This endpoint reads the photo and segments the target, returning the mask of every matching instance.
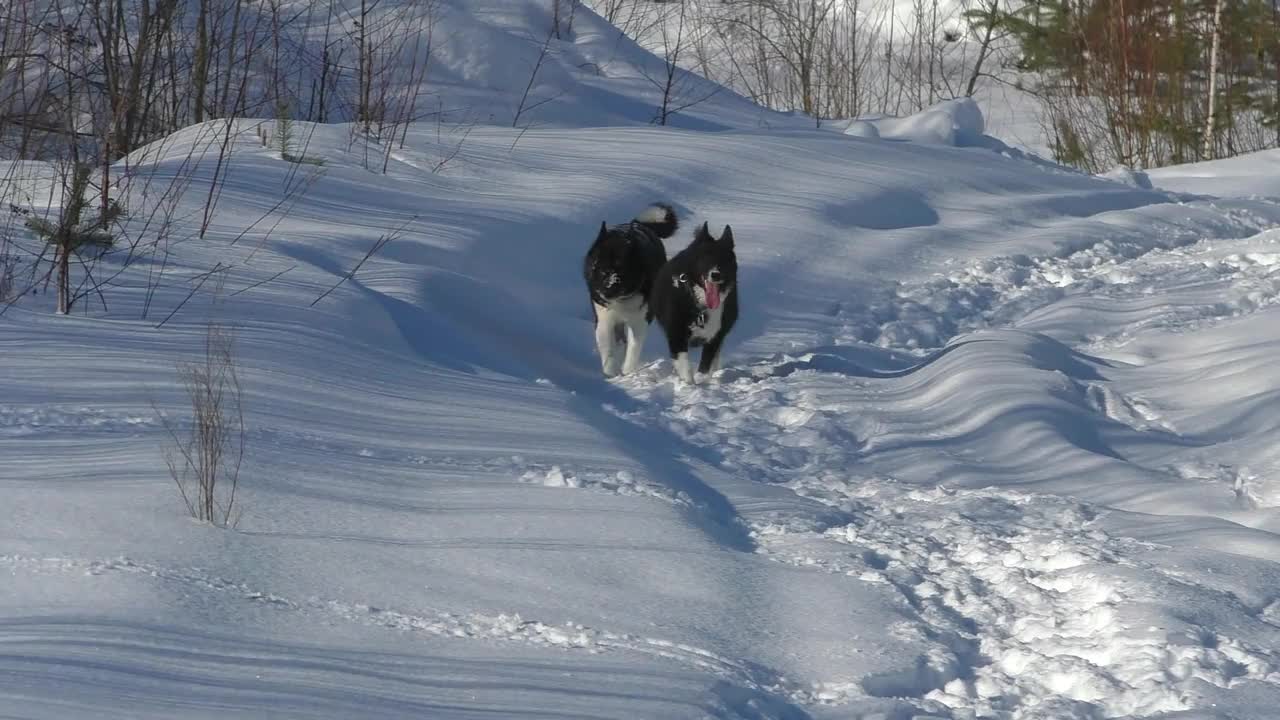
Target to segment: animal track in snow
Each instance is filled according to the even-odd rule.
[[[931,658],[934,684],[903,684],[899,678],[872,678],[867,690],[924,689],[923,698],[984,716],[1017,718],[1106,717],[1188,709],[1183,690],[1202,680],[1226,688],[1238,678],[1269,678],[1275,674],[1278,659],[1235,638],[1202,636],[1193,627],[1179,634],[1151,623],[1143,614],[1143,601],[1162,591],[1148,580],[1159,571],[1133,572],[1133,542],[1111,537],[1092,526],[1095,513],[1086,505],[1060,498],[1015,494],[998,490],[911,489],[889,481],[867,479],[847,484],[829,479],[795,483],[796,491],[857,515],[855,522],[827,530],[825,534],[851,546],[850,556],[873,559],[859,576],[891,584],[917,612],[923,624],[898,630],[921,633],[951,650]]]
[[[832,309],[844,328],[832,339],[838,344],[862,342],[893,349],[922,351],[940,348],[957,335],[978,329],[1009,327],[1059,301],[1076,296],[1111,299],[1116,305],[1131,304],[1141,309],[1115,327],[1104,328],[1091,341],[1100,348],[1123,344],[1138,330],[1154,327],[1191,329],[1209,322],[1251,313],[1280,302],[1280,232],[1265,232],[1240,239],[1202,240],[1194,233],[1173,234],[1161,243],[1153,243],[1150,237],[1105,239],[1064,254],[1035,257],[1016,255],[986,259],[925,280],[863,288],[861,301],[837,303]],[[1157,292],[1170,296],[1161,305],[1146,307]],[[1261,229],[1255,223],[1243,222],[1236,232]]]
[[[520,475],[520,481],[549,487],[585,489],[626,496],[643,496],[655,498],[680,506],[694,506],[693,501],[686,493],[670,489],[638,478],[630,470],[607,471],[577,470],[557,465],[545,466],[531,466]]]
[[[1161,469],[1181,479],[1195,481],[1222,488],[1224,491],[1233,493],[1242,508],[1250,509],[1275,506],[1280,499],[1272,492],[1268,492],[1263,484],[1259,482],[1258,476],[1246,467],[1237,467],[1227,464],[1211,461],[1186,460],[1171,464]]]
[[[145,415],[112,411],[96,407],[56,405],[26,406],[0,405],[0,435],[33,435],[61,431],[82,432],[89,431],[112,432],[148,430],[158,427],[160,423],[155,414]]]
[[[308,613],[326,619],[443,637],[519,643],[593,653],[613,651],[631,652],[658,657],[713,674],[742,688],[775,696],[792,705],[813,705],[833,702],[813,688],[789,679],[774,670],[749,661],[737,660],[690,644],[599,629],[570,622],[555,624],[524,618],[519,613],[456,613],[424,607],[409,611],[387,608],[375,604],[314,597],[301,600],[214,575],[197,568],[171,568],[124,558],[93,560],[73,558],[39,558],[16,555],[0,555],[0,566],[7,566],[11,572],[46,573],[51,572],[96,575],[115,573],[147,577],[187,589],[231,595],[246,602],[262,604],[286,612]]]

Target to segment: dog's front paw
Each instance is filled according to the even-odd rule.
[[[620,363],[612,359],[608,359],[602,365],[602,372],[606,378],[612,378],[618,376],[620,373]]]
[[[674,364],[677,377],[684,382],[691,385],[695,384],[695,380],[693,370],[689,360],[687,352],[677,353],[674,359]]]

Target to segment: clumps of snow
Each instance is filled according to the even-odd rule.
[[[1101,383],[1086,383],[1083,387],[1085,399],[1089,407],[1109,418],[1141,432],[1157,431],[1177,435],[1177,428],[1166,420],[1158,409],[1150,402],[1140,397],[1123,393],[1108,385]]]
[[[480,459],[439,456],[410,456],[404,461],[436,471],[482,472],[488,475],[515,477],[519,482],[551,488],[584,490],[630,497],[643,497],[661,500],[681,507],[693,507],[696,503],[685,492],[666,487],[628,469],[577,466],[564,463],[550,463],[533,461],[521,454]]]
[[[583,470],[565,469],[558,465],[547,467],[534,465],[520,475],[520,481],[555,488],[585,489],[625,496],[634,496],[655,498],[680,506],[692,506],[693,502],[686,493],[668,488],[639,478],[630,470]]]
[[[575,477],[571,475],[566,476],[559,466],[551,466],[553,467],[540,477],[540,484],[549,487],[558,487],[577,488],[581,487],[581,482]],[[539,474],[531,471],[525,473],[522,477],[523,481],[539,483]]]
[[[878,137],[895,140],[905,140],[922,143],[951,146],[968,146],[981,144],[985,129],[985,122],[983,114],[977,103],[971,98],[961,98],[940,102],[918,113],[900,118],[894,117],[862,118],[850,123],[845,133],[862,137]]]
[[[100,432],[131,432],[150,429],[160,425],[155,414],[145,415],[112,411],[101,408],[64,405],[20,406],[10,406],[0,405],[0,435],[28,435],[58,431],[75,432],[95,431]]]
[[[1280,233],[1266,232],[1240,240],[1201,240],[1198,233],[1174,230],[1157,235],[1099,238],[1070,252],[1040,256],[1016,255],[986,258],[924,280],[886,284],[864,288],[859,303],[843,303],[835,313],[845,324],[840,340],[866,342],[890,349],[923,350],[938,349],[959,333],[1006,324],[1016,317],[1035,329],[1065,330],[1059,317],[1040,319],[1035,310],[1078,296],[1107,297],[1112,303],[1135,306],[1133,325],[1103,333],[1086,318],[1077,330],[1095,350],[1124,344],[1139,330],[1160,326],[1192,329],[1203,324],[1256,312],[1280,302],[1280,281],[1273,269],[1280,260]],[[1177,292],[1177,301],[1148,309],[1149,299],[1156,292]],[[1228,232],[1249,232],[1248,220]]]
[[[952,652],[923,658],[914,676],[876,676],[863,683],[869,693],[916,691],[957,711],[998,716],[1035,697],[1018,717],[1104,717],[1188,709],[1186,692],[1201,681],[1225,688],[1241,677],[1273,674],[1276,658],[1248,647],[1242,639],[1217,636],[1205,639],[1194,623],[1154,617],[1148,604],[1174,583],[1135,558],[1133,541],[1113,538],[1096,525],[1097,512],[1088,505],[1064,499],[992,489],[954,491],[939,487],[915,489],[889,480],[860,478],[853,482],[830,476],[791,483],[796,492],[855,514],[854,522],[825,531],[827,537],[849,545],[866,564],[855,572],[862,580],[880,581],[894,588],[916,609],[932,635],[943,639]],[[1216,590],[1178,585],[1180,593],[1209,596]]]
[[[1269,492],[1264,483],[1258,483],[1259,475],[1246,466],[1237,466],[1205,459],[1185,459],[1163,466],[1162,470],[1177,478],[1202,483],[1234,493],[1242,508],[1253,509],[1277,506],[1279,499],[1273,491]]]
[[[777,482],[777,475],[826,466],[844,466],[861,448],[856,425],[849,424],[838,406],[829,407],[819,390],[802,386],[791,387],[768,375],[787,360],[765,363],[762,373],[770,380],[763,383],[729,375],[720,384],[698,387],[689,392],[668,393],[668,386],[634,383],[632,392],[648,401],[639,410],[619,415],[635,422],[660,424],[695,444],[717,448],[723,456],[722,467],[755,479]],[[764,477],[761,468],[768,468],[776,477]]]

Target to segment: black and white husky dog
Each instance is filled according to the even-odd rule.
[[[705,222],[696,232],[691,244],[668,261],[659,272],[650,299],[650,305],[665,333],[678,376],[686,382],[693,383],[694,378],[688,355],[691,346],[703,346],[698,369],[700,373],[713,373],[719,369],[723,342],[737,320],[739,312],[736,256],[731,228],[727,224],[719,240],[712,237]]]
[[[657,273],[668,258],[662,240],[672,236],[679,225],[674,211],[669,205],[658,203],[645,209],[630,222],[610,227],[603,221],[596,239],[584,258],[584,276],[590,294],[595,322],[595,336],[604,374],[608,377],[635,371],[639,366],[643,345],[653,314],[649,306],[649,298]],[[626,344],[625,359],[620,362],[616,345]]]

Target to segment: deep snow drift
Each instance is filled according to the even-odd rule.
[[[955,718],[1272,717],[1280,696],[1280,462],[1274,446],[1280,341],[1280,205],[1248,189],[1270,158],[1236,160],[1222,193],[1210,167],[1183,173],[1174,193],[1080,175],[1006,151],[737,124],[722,132],[642,127],[475,129],[440,173],[458,140],[424,123],[372,170],[346,126],[299,128],[323,176],[288,196],[310,169],[285,162],[244,122],[208,234],[195,238],[216,159],[199,155],[222,126],[193,127],[130,159],[155,186],[190,171],[168,257],[132,264],[83,315],[53,317],[45,295],[23,299],[0,318],[0,703],[10,717],[280,717]],[[744,310],[715,383],[679,386],[653,332],[642,373],[611,383],[599,377],[579,262],[601,220],[621,221],[656,198],[676,203],[685,229],[667,244],[674,251],[702,221],[735,228]],[[239,528],[222,531],[187,520],[162,461],[163,429],[152,405],[179,419],[185,406],[173,364],[196,355],[210,316],[237,326],[250,432]],[[190,290],[215,263],[230,263],[221,304]],[[377,238],[402,226],[399,236],[319,304],[309,305],[357,264]],[[26,168],[6,190],[38,188],[39,168]]]

